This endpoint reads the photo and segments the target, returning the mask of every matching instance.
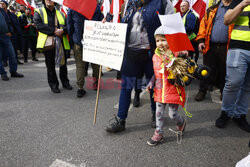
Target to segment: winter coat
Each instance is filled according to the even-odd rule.
[[[211,35],[214,19],[216,15],[219,5],[221,1],[220,1],[215,5],[214,5],[207,9],[207,10],[204,17],[202,19],[200,23],[199,31],[197,35],[196,39],[198,43],[198,44],[203,43],[205,43],[205,49],[203,51],[203,55],[205,55],[210,48],[210,45]],[[231,34],[234,24],[230,24],[232,25],[229,25],[228,34],[228,47],[231,38]]]
[[[185,91],[184,87],[180,86],[176,87],[176,86],[169,83],[167,79],[169,72],[166,70],[164,70],[164,74],[159,72],[162,68],[162,65],[163,61],[161,57],[161,56],[156,53],[155,53],[153,57],[153,66],[156,79],[156,81],[154,91],[154,101],[157,102],[170,104],[178,104],[183,106],[181,107],[184,107],[185,101]],[[180,92],[182,99],[182,101],[180,97],[178,91]]]
[[[24,14],[23,14],[19,17],[19,21],[21,25],[22,31],[23,36],[37,36],[37,31],[35,27],[31,25],[27,25],[30,24],[28,23],[28,19],[30,19],[30,23],[33,23],[34,23],[32,14],[29,18]]]
[[[69,9],[67,15],[67,24],[68,34],[70,39],[74,41],[72,42],[78,45],[81,46],[82,46],[81,41],[83,38],[84,21],[88,19],[81,14],[71,9]],[[101,21],[103,19],[103,15],[101,12],[100,6],[98,4],[93,17],[91,20],[97,21]]]
[[[0,13],[0,21],[1,19],[0,24],[0,35],[5,35],[8,31],[8,27],[5,21],[5,19],[1,12]]]

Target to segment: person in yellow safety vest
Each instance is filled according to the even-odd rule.
[[[250,92],[250,0],[233,0],[229,7],[229,9],[224,17],[224,24],[229,25],[234,23],[234,27],[231,34],[231,38],[228,51],[227,58],[227,68],[226,81],[223,93],[222,105],[221,109],[222,111],[220,117],[216,121],[215,125],[219,128],[225,128],[229,120],[233,117],[233,119],[241,129],[247,132],[250,132],[250,126],[246,119],[246,115],[248,112]]]
[[[45,56],[45,61],[47,69],[47,72],[48,82],[52,92],[56,93],[60,93],[59,84],[56,73],[55,68],[55,64],[56,48],[58,48],[58,46],[52,49],[48,50],[43,50],[48,36],[53,36],[57,39],[58,36],[61,40],[63,48],[65,53],[65,50],[70,50],[70,47],[69,42],[66,35],[67,31],[66,24],[65,15],[61,12],[55,9],[55,4],[53,1],[49,0],[43,0],[44,7],[39,9],[36,9],[33,19],[36,26],[39,32],[38,36],[37,45],[37,49],[42,50]],[[65,60],[63,64],[60,64],[60,79],[62,83],[63,88],[64,88],[71,91],[72,87],[69,83],[69,80],[67,76],[67,62],[66,55],[64,54],[62,60]],[[56,24],[55,20],[56,18],[57,22]]]
[[[17,12],[17,17],[19,17],[24,14],[25,14],[26,7],[24,5],[20,5],[19,10],[18,14]]]
[[[197,23],[200,24],[198,19],[191,10],[190,7],[189,2],[187,1],[182,1],[180,5],[180,9],[182,16],[183,21],[185,28],[187,34],[189,39],[191,42],[195,50],[193,53],[193,51],[189,51],[189,55],[193,60],[193,56],[195,53],[195,62],[197,62],[199,57],[198,45],[196,41],[195,40],[196,36],[198,32],[197,27],[200,27],[195,24]]]

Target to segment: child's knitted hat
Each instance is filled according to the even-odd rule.
[[[159,35],[165,35],[163,28],[163,26],[158,27],[155,31],[154,36]]]

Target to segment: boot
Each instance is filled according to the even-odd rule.
[[[106,131],[112,133],[121,132],[125,130],[125,122],[126,124],[125,120],[121,119],[117,116],[115,116],[114,119],[115,119],[114,122],[110,123],[106,128]]]
[[[233,118],[233,121],[235,121],[239,127],[241,129],[245,131],[250,133],[250,126],[247,121],[246,119],[246,115],[241,115],[241,117],[239,118]]]
[[[225,128],[227,124],[230,119],[230,117],[228,117],[226,112],[224,111],[222,111],[220,116],[216,121],[215,126],[219,128]]]
[[[134,107],[139,107],[140,103],[140,93],[135,92],[135,94],[133,104]]]
[[[199,91],[195,97],[196,102],[197,101],[201,101],[204,100],[206,93],[201,91]]]

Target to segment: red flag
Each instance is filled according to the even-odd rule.
[[[164,15],[159,15],[160,20],[163,27],[163,30],[169,46],[170,50],[173,52],[186,51],[184,50],[194,51],[194,49],[186,33],[185,29],[180,13],[174,13],[176,14]]]
[[[201,20],[205,14],[206,8],[206,2],[203,1],[205,0],[197,0],[193,5],[192,7],[194,11],[198,14],[199,14],[199,20]]]
[[[19,4],[27,6],[27,4],[23,1],[25,0],[16,0],[16,3],[20,3]]]
[[[179,12],[180,12],[180,5],[182,1],[183,0],[179,0],[174,6],[175,10],[176,8],[176,13]]]
[[[97,5],[97,1],[95,0],[64,0],[63,5],[67,6],[67,7],[80,13],[90,20],[91,20],[95,12]]]

